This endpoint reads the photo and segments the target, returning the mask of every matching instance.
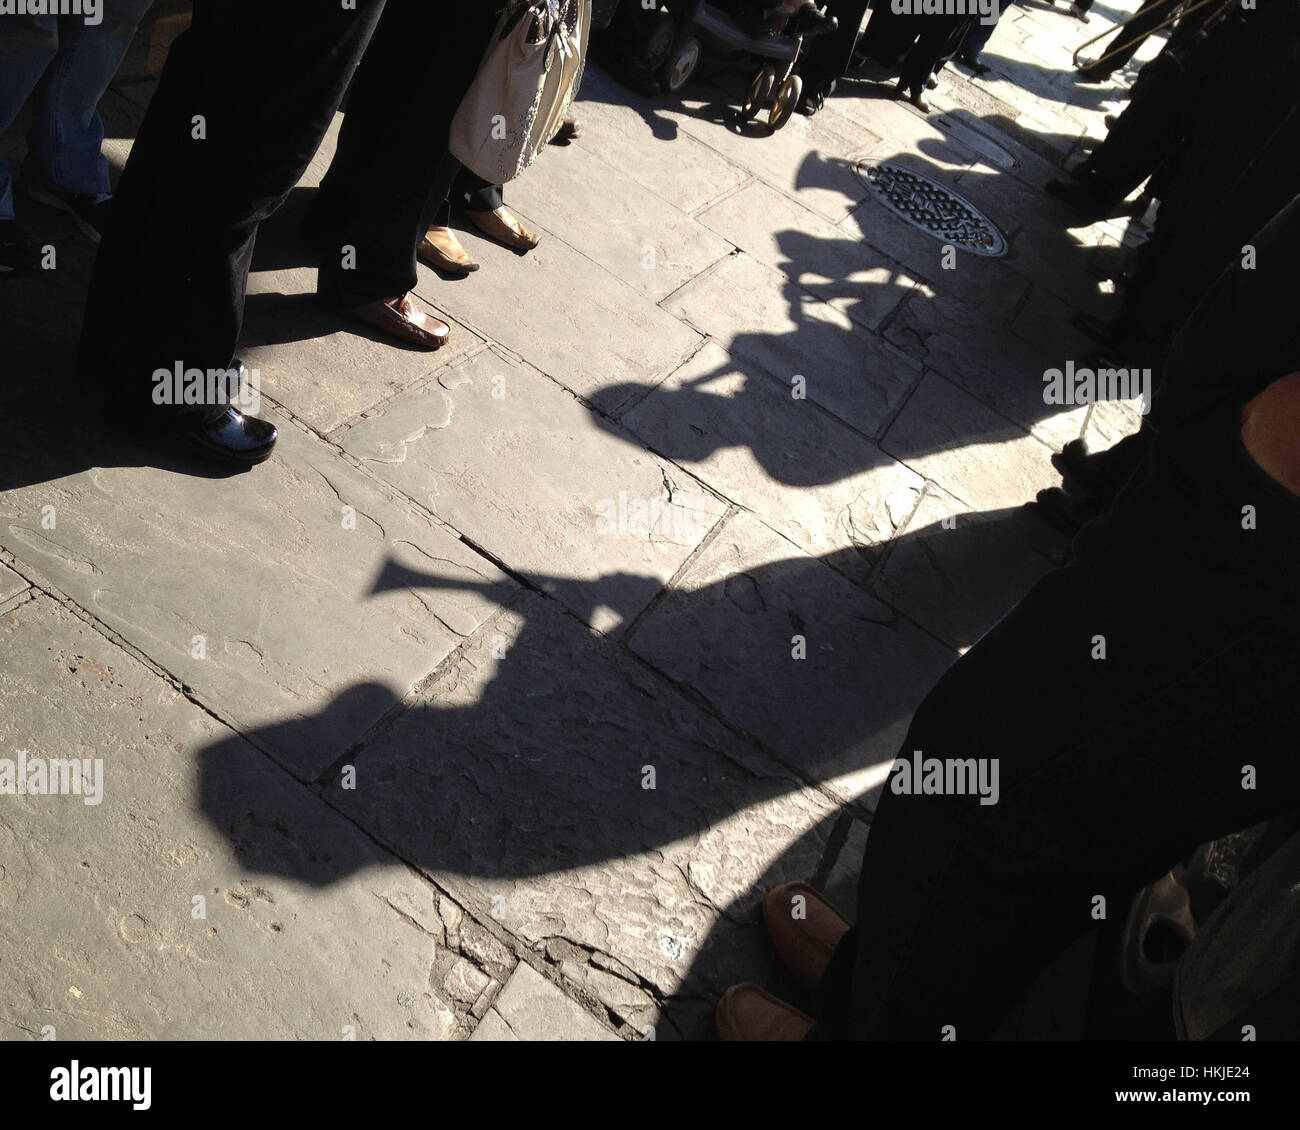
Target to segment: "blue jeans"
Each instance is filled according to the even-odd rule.
[[[960,48],[961,52],[977,59],[989,40],[997,24],[997,18],[988,24],[978,18],[968,32]],[[1014,4],[1016,0],[1000,0],[998,19]]]
[[[35,114],[28,135],[27,175],[56,189],[87,194],[107,193],[110,188],[107,162],[101,154],[103,127],[97,105],[126,52],[137,26],[153,0],[102,0],[100,24],[89,25],[82,16],[11,15],[0,18],[0,134],[9,128],[30,96]],[[0,155],[0,220],[14,217],[12,181],[4,155]]]

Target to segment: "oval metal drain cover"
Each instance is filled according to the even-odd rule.
[[[860,160],[855,163],[856,171],[873,190],[880,201],[895,214],[941,241],[981,256],[996,257],[1004,255],[1008,248],[1006,239],[994,223],[979,210],[959,195],[916,171],[896,165],[868,160]]]

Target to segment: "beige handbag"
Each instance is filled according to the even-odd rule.
[[[506,183],[526,168],[560,128],[583,74],[591,20],[591,0],[510,0],[499,21],[477,72],[450,126],[449,151],[467,168],[490,183]]]

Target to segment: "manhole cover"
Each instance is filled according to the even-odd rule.
[[[862,160],[855,164],[858,173],[873,189],[882,203],[900,217],[943,242],[981,256],[996,257],[1004,255],[1008,249],[1005,237],[985,215],[967,201],[947,188],[912,170],[891,164]]]

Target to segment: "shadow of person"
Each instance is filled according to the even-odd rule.
[[[658,578],[625,576],[586,582],[545,575],[524,576],[527,592],[503,583],[472,584],[387,561],[376,576],[371,592],[477,587],[503,608],[408,696],[375,683],[353,686],[312,717],[295,717],[216,742],[198,752],[200,808],[247,870],[318,886],[336,883],[377,862],[373,848],[338,835],[337,818],[290,778],[248,772],[258,755],[314,742],[360,709],[383,719],[310,782],[325,801],[480,915],[501,904],[500,923],[526,945],[541,948],[555,938],[603,955],[648,999],[663,1003],[664,1031],[698,1035],[711,1000],[733,979],[765,978],[771,957],[755,925],[757,903],[767,884],[811,876],[820,868],[840,803],[849,802],[882,776],[915,704],[954,656],[919,627],[812,556],[794,553],[670,590],[619,640],[595,632],[548,594],[560,591],[577,608],[597,607],[626,594],[625,614],[662,585]],[[985,515],[974,543],[995,535],[1011,513]],[[807,638],[806,658],[791,655],[794,634]]]

